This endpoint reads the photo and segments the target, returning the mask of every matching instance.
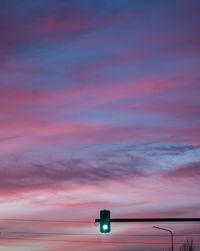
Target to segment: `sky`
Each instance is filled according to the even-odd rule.
[[[110,209],[112,218],[163,217],[200,217],[199,183],[200,175],[200,98],[200,34],[199,30],[200,18],[200,2],[193,0],[64,0],[21,0],[1,1],[0,16],[0,251],[62,251],[66,250],[83,251],[149,251],[166,250],[170,245],[170,239],[167,232],[153,228],[153,224],[113,223],[109,234],[101,234],[98,225],[94,225],[95,218],[99,218],[99,210]],[[176,250],[185,239],[192,238],[199,249],[200,224],[190,224],[160,223],[158,226],[172,230],[175,236],[174,242]]]

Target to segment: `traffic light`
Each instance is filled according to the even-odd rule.
[[[108,210],[101,210],[100,213],[100,230],[102,233],[106,233],[110,232],[110,211]]]

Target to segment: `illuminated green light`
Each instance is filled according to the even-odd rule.
[[[103,225],[103,230],[107,230],[108,228],[108,226],[107,225]]]

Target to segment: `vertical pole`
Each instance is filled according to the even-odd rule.
[[[159,229],[170,232],[171,238],[171,250],[173,251],[174,250],[173,243],[173,232],[171,230],[159,227],[155,226],[152,227]]]
[[[171,246],[172,251],[174,250],[173,245],[173,235],[172,231],[170,231],[171,235],[171,242],[172,248]]]

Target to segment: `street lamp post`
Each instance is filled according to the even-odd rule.
[[[171,238],[171,250],[173,251],[174,250],[173,245],[173,232],[171,230],[159,227],[155,226],[152,227],[159,229],[170,232]]]

